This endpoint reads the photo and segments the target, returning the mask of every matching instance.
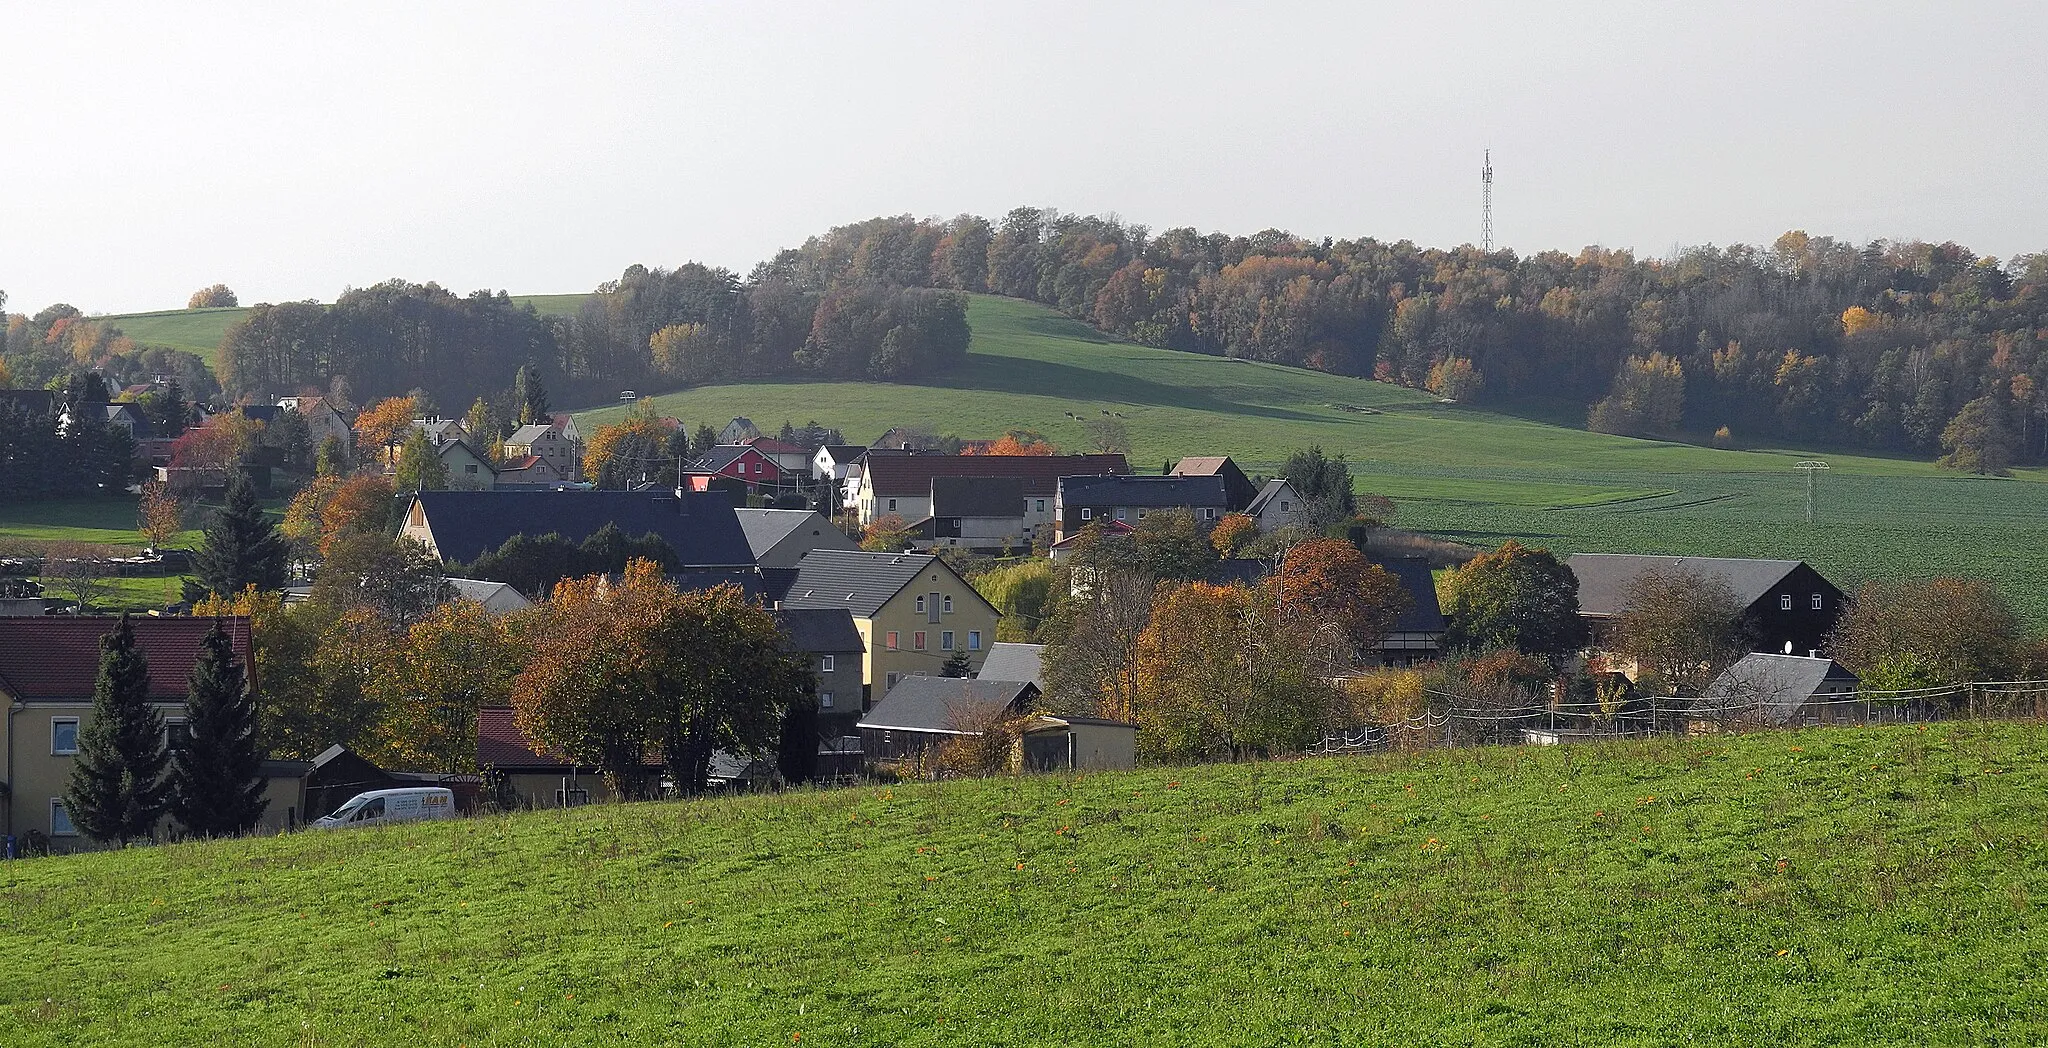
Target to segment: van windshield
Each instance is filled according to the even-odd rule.
[[[342,820],[346,818],[358,808],[362,802],[356,799],[352,799],[326,817],[333,820]]]

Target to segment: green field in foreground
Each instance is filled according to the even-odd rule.
[[[192,310],[173,310],[92,317],[117,327],[138,343],[167,346],[196,353],[211,365],[215,351],[228,330],[248,313],[248,306]],[[572,315],[587,296],[583,294],[513,295],[514,302],[530,304],[542,315]]]
[[[1914,460],[1796,450],[1727,450],[1603,435],[1441,402],[1427,395],[1377,382],[1122,344],[1032,303],[976,296],[969,307],[974,336],[968,363],[928,385],[782,382],[709,386],[652,398],[658,409],[694,425],[746,415],[767,429],[814,419],[864,443],[893,425],[919,423],[962,436],[992,436],[1014,426],[1038,429],[1065,448],[1085,445],[1080,419],[1115,410],[1128,418],[1135,467],[1148,472],[1183,454],[1228,453],[1251,469],[1275,470],[1290,450],[1314,444],[1349,457],[1361,488],[1396,498],[1399,525],[1485,546],[1516,537],[1564,550],[1805,558],[1846,587],[1874,577],[1952,573],[1990,578],[2039,626],[2048,620],[2048,487],[2037,470],[2006,480],[1962,477]],[[1805,524],[1803,480],[1792,465],[1818,456],[1834,467],[1818,479],[1815,524]],[[601,423],[624,410],[609,406],[578,416]]]
[[[2048,1039],[2046,961],[2048,727],[1956,724],[1541,749],[1510,748],[938,784],[621,806],[0,864],[0,947],[11,960],[0,990],[10,1044],[431,1045],[624,1044],[983,1045],[1042,1044],[2030,1044]]]

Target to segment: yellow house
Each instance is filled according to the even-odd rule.
[[[941,676],[947,661],[964,652],[972,669],[978,669],[994,639],[998,610],[934,555],[816,550],[805,556],[781,606],[792,609],[843,608],[849,611],[866,647],[864,678],[870,704],[882,696],[902,678],[916,675]]]
[[[0,720],[0,776],[6,784],[4,834],[24,839],[32,833],[46,836],[53,851],[83,851],[96,846],[74,829],[63,801],[81,732],[91,719],[102,637],[112,632],[118,620],[111,617],[0,617],[0,701],[6,705]],[[131,618],[137,644],[147,661],[150,698],[166,724],[166,745],[175,750],[185,739],[184,705],[190,674],[213,621],[208,618]],[[258,831],[279,829],[303,816],[290,770],[279,770],[266,791],[271,802]],[[248,668],[251,642],[248,618],[230,617],[222,620],[238,659]]]

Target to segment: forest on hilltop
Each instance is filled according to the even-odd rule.
[[[1782,440],[1918,454],[1948,453],[1948,464],[1990,473],[2048,455],[2048,252],[2001,262],[1952,243],[1876,241],[1862,246],[1792,231],[1768,246],[1693,247],[1664,260],[1594,247],[1576,253],[1424,248],[1406,241],[1304,239],[1274,229],[1243,237],[1176,228],[1157,233],[1111,218],[1021,207],[994,222],[969,214],[948,220],[884,217],[834,228],[740,274],[691,262],[670,270],[634,265],[596,290],[573,316],[545,316],[497,291],[459,296],[436,285],[393,281],[345,292],[335,304],[259,304],[220,345],[215,370],[229,395],[272,396],[345,384],[358,400],[419,390],[445,412],[502,392],[519,366],[533,363],[566,400],[607,399],[621,387],[652,391],[751,377],[918,380],[962,360],[969,337],[960,292],[985,292],[1042,302],[1115,335],[1148,345],[1285,364],[1427,388],[1446,398],[1551,414],[1582,413],[1593,429],[1647,436],[1687,436],[1732,444]],[[4,359],[20,384],[48,382],[73,366],[136,360],[147,350],[62,305],[7,319]]]

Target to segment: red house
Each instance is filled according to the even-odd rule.
[[[797,475],[785,470],[771,455],[749,445],[720,445],[712,448],[698,459],[690,472],[704,476],[725,476],[744,482],[750,492],[757,493],[764,489],[795,488]]]

